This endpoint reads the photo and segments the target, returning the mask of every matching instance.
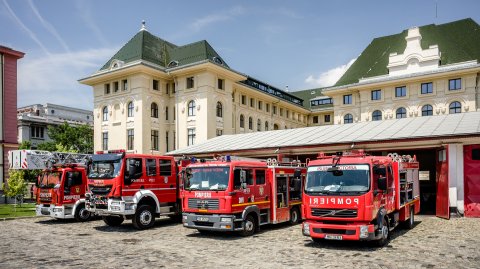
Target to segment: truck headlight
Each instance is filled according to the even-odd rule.
[[[220,220],[220,222],[231,222],[231,218],[226,218],[222,217]]]
[[[364,225],[360,226],[360,233],[359,237],[362,238],[368,238],[369,234],[368,230],[368,226]]]
[[[310,234],[310,230],[309,223],[305,222],[303,224],[303,234],[309,236]]]

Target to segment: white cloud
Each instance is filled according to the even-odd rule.
[[[37,38],[36,34],[25,25],[11,8],[7,2],[6,0],[3,0],[3,2],[8,12],[13,19],[28,35],[46,54],[50,54],[50,52],[48,50],[41,41]]]
[[[205,27],[206,27],[212,24],[224,21],[226,21],[234,17],[241,15],[245,12],[244,8],[240,6],[236,6],[225,12],[217,12],[198,19],[193,22],[190,26],[192,28],[196,31],[199,31]]]
[[[93,95],[91,87],[80,84],[77,80],[87,76],[99,69],[119,48],[105,48],[103,49],[93,49],[68,53],[64,53],[52,54],[35,58],[30,57],[26,57],[20,60],[18,66],[18,107],[39,103],[51,103],[85,109],[93,109]]]
[[[347,64],[334,68],[322,73],[317,77],[313,75],[309,75],[305,80],[305,82],[312,85],[316,87],[326,87],[334,85],[346,71],[355,61],[357,59],[351,59]]]
[[[69,52],[69,48],[66,43],[63,39],[58,33],[54,26],[52,25],[42,17],[40,13],[36,7],[33,2],[33,0],[29,0],[28,3],[30,7],[33,11],[40,22],[43,26],[45,28],[56,38],[67,52]]]

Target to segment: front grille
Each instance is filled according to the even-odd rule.
[[[188,201],[188,207],[194,209],[203,209],[218,210],[219,208],[219,200],[217,199],[205,199],[189,198]]]
[[[209,227],[213,227],[214,223],[212,222],[204,222],[194,221],[195,226],[200,226]]]
[[[355,209],[330,209],[316,208],[312,208],[311,212],[312,216],[319,217],[328,217],[349,218],[356,218],[357,216],[357,210]]]
[[[104,186],[100,187],[91,185],[89,185],[89,188],[92,193],[96,195],[105,195],[109,194],[112,188],[112,186]]]
[[[312,229],[314,233],[319,233],[319,234],[323,233],[328,234],[332,234],[349,235],[355,235],[356,231],[354,230],[340,229],[336,229],[318,228],[314,228]]]

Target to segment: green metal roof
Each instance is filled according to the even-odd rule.
[[[422,49],[427,49],[432,45],[438,45],[441,54],[440,65],[445,65],[474,60],[480,60],[480,26],[473,20],[470,18],[439,25],[432,24],[419,27],[420,33],[422,37],[421,43]],[[405,30],[399,34],[375,38],[361,54],[334,86],[339,86],[358,83],[359,79],[383,75],[387,75],[388,71],[387,67],[390,54],[395,52],[400,54],[406,49],[406,42],[405,38],[409,30]]]
[[[310,100],[317,97],[326,96],[322,94],[322,90],[325,88],[316,88],[312,89],[304,90],[291,92],[289,93],[299,98],[304,100],[303,105],[303,107],[310,110],[312,109],[311,105]],[[323,105],[320,107],[324,108],[329,107],[334,107],[331,105]]]
[[[153,35],[145,30],[141,30],[120,49],[100,70],[104,70],[109,68],[113,60],[119,60],[127,63],[140,60],[144,60],[166,68],[169,67],[177,67],[205,60],[210,60],[219,64],[218,59],[220,59],[222,64],[228,68],[228,66],[219,55],[211,46],[208,42],[204,40],[182,46],[178,46]],[[169,66],[170,62],[178,62],[178,64]]]

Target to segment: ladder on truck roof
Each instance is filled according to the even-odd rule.
[[[8,152],[9,169],[31,170],[38,169],[44,169],[51,168],[55,164],[63,165],[72,164],[76,164],[87,165],[91,158],[91,154],[68,153],[64,152],[54,152],[35,150],[13,150]]]

